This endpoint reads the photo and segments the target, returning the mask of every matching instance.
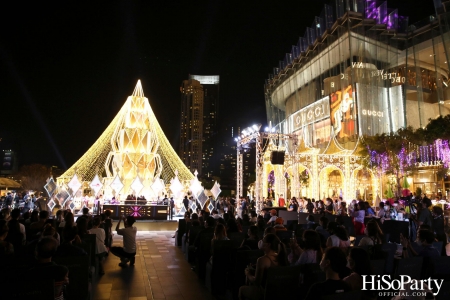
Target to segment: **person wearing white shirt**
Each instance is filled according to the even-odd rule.
[[[103,259],[106,255],[107,254],[107,250],[105,244],[105,232],[103,228],[99,228],[101,221],[100,217],[95,217],[93,221],[93,228],[88,231],[89,234],[95,234],[96,236],[96,256],[98,260],[99,264],[99,274],[102,275],[104,274],[103,263]]]
[[[111,247],[110,249],[111,253],[117,256],[121,259],[121,263],[118,265],[122,267],[127,267],[127,262],[130,262],[130,266],[133,266],[135,262],[136,248],[136,238],[137,228],[132,226],[135,222],[135,218],[133,216],[123,217],[125,228],[120,229],[120,225],[121,221],[120,218],[116,228],[117,234],[123,236],[123,247]]]

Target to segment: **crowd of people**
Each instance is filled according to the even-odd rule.
[[[133,227],[134,217],[130,216],[123,218],[125,228],[120,228],[121,222],[118,222],[116,228],[117,234],[124,237],[123,247],[112,247],[112,226],[111,213],[108,209],[101,215],[90,215],[88,208],[83,208],[82,213],[76,220],[71,210],[58,210],[53,217],[48,210],[26,212],[22,214],[19,208],[2,208],[0,218],[0,267],[4,269],[11,268],[12,272],[1,272],[0,283],[5,284],[11,281],[22,280],[26,278],[33,280],[53,280],[55,284],[55,299],[64,299],[64,287],[68,284],[69,270],[63,265],[59,265],[54,261],[61,257],[90,256],[91,244],[95,242],[95,258],[97,267],[95,276],[100,276],[104,274],[103,261],[110,252],[121,259],[120,267],[126,267],[128,263],[132,266],[136,252],[136,227]],[[88,239],[89,235],[95,235],[95,239]]]
[[[193,268],[197,271],[200,278],[204,280],[205,270],[213,261],[215,241],[242,239],[235,251],[261,251],[254,265],[244,269],[247,284],[241,286],[238,293],[239,299],[264,299],[268,269],[278,266],[292,267],[313,264],[317,265],[324,274],[324,281],[318,281],[310,286],[304,295],[299,295],[299,299],[319,299],[323,296],[350,291],[361,291],[363,287],[362,275],[375,275],[372,262],[377,259],[385,259],[388,255],[384,245],[392,244],[389,239],[390,232],[383,232],[382,225],[386,220],[396,220],[400,214],[411,221],[411,234],[407,236],[400,235],[400,244],[394,246],[396,259],[407,259],[414,256],[428,258],[450,256],[450,246],[448,239],[449,228],[444,222],[444,214],[440,205],[432,207],[431,202],[428,198],[414,198],[404,199],[408,204],[399,199],[383,202],[376,209],[364,201],[351,201],[348,206],[342,198],[335,201],[329,198],[317,201],[307,200],[299,203],[294,197],[286,204],[287,210],[310,213],[305,224],[290,224],[291,229],[270,205],[265,207],[258,216],[249,204],[248,209],[239,211],[236,206],[242,206],[243,198],[230,205],[235,207],[227,210],[215,209],[210,213],[203,210],[198,212],[186,211],[184,218],[188,228],[184,234],[181,246]],[[363,293],[364,299],[375,299],[378,294],[368,291]],[[352,218],[352,228],[347,228],[342,218]],[[350,230],[355,233],[353,237],[348,234]]]

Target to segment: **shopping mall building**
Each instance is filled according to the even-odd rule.
[[[415,128],[427,126],[429,118],[450,114],[450,100],[448,59],[450,43],[448,16],[445,6],[440,0],[435,0],[436,15],[424,16],[425,20],[416,24],[408,24],[408,17],[400,16],[402,12],[388,7],[389,3],[369,0],[337,0],[325,6],[320,16],[314,18],[311,27],[307,28],[304,35],[273,71],[264,87],[268,120],[278,133],[292,135],[286,144],[286,154],[284,166],[271,164],[269,159],[265,159],[263,179],[275,175],[274,195],[305,196],[316,198],[342,195],[347,201],[357,197],[372,199],[383,194],[387,178],[372,175],[371,170],[365,170],[357,153],[362,136],[396,132],[400,128],[411,126]],[[413,191],[417,186],[430,195],[446,191],[450,184],[438,176],[436,166],[425,166],[407,177]],[[264,180],[263,196],[270,196],[270,181]]]

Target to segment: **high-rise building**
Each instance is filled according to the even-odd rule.
[[[219,93],[219,76],[189,75],[189,79],[184,81],[180,89],[182,96],[180,149],[179,154],[188,168],[193,172],[197,170],[202,177],[212,177],[214,169],[217,167],[213,160],[215,140],[217,130],[217,125]]]
[[[204,94],[203,87],[199,81],[192,79],[182,81],[182,86],[180,87],[181,97],[181,128],[179,152],[179,156],[192,173],[196,170],[201,174],[202,172],[203,121],[204,101]]]
[[[219,166],[215,175],[220,178],[220,187],[224,195],[232,195],[236,196],[236,180],[237,152],[235,138],[240,136],[240,127],[230,124],[226,125],[222,125],[220,131],[221,140],[216,147],[217,159]],[[255,179],[256,154],[254,148],[241,149],[243,156],[243,188],[242,195],[247,196],[248,187]]]
[[[8,149],[10,150],[3,150],[1,154],[1,159],[0,174],[3,175],[10,175],[18,171],[18,167],[16,153],[15,151]]]

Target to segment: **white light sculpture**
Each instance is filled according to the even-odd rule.
[[[210,190],[213,195],[214,199],[218,199],[217,198],[221,192],[220,185],[217,181],[216,181],[212,189]]]
[[[110,185],[110,186],[114,191],[117,196],[121,191],[124,186],[118,175],[116,175],[114,179]]]
[[[134,192],[136,196],[139,196],[139,194],[144,187],[139,176],[136,176],[136,177],[133,181],[130,186],[131,188]]]
[[[78,178],[77,174],[74,174],[74,175],[68,184],[67,184],[69,188],[70,188],[72,192],[72,196],[76,196],[75,195],[80,188],[81,188],[82,184]]]
[[[163,180],[159,178],[155,178],[155,179],[151,187],[151,188],[156,195],[159,196],[161,195],[162,191],[164,191],[165,188]]]
[[[102,189],[103,185],[100,180],[98,175],[95,175],[94,179],[92,181],[89,186],[94,190],[94,196],[97,196],[101,189]]]
[[[198,199],[199,194],[203,191],[203,188],[197,176],[198,174],[197,169],[194,173],[194,177],[195,176],[190,182],[190,189],[194,198],[197,199]]]

